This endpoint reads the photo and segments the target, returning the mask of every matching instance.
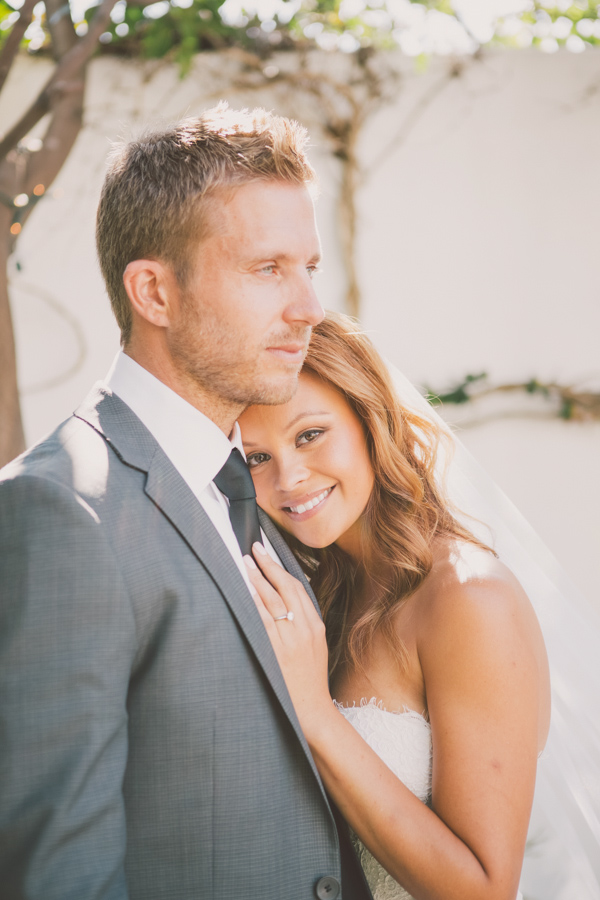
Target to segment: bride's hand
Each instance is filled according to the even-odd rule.
[[[253,550],[258,567],[250,556],[244,557],[250,580],[255,592],[254,599],[275,653],[301,726],[308,742],[323,722],[323,717],[329,715],[334,709],[328,687],[328,654],[324,625],[303,585],[274,561],[259,543],[254,543]]]

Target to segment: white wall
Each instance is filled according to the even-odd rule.
[[[600,145],[600,51],[581,54],[498,53],[468,63],[462,77],[453,79],[425,110],[400,146],[391,139],[443,76],[447,63],[434,63],[425,75],[415,75],[407,64],[396,102],[376,115],[366,131],[360,152],[368,175],[359,197],[358,265],[364,296],[363,321],[384,353],[416,381],[442,390],[468,372],[487,370],[495,381],[543,378],[571,382],[593,377],[600,387],[598,272],[598,164]],[[60,196],[43,199],[26,227],[13,261],[12,290],[27,437],[33,442],[72,411],[91,383],[106,372],[119,343],[95,259],[93,236],[95,209],[111,140],[145,125],[198,112],[223,95],[234,105],[260,103],[286,111],[273,96],[227,93],[218,57],[204,55],[189,78],[181,81],[169,66],[99,59],[91,67],[85,128],[55,186]],[[600,425],[520,418],[494,421],[461,429],[462,439],[525,514],[588,597],[600,608],[600,473]],[[313,159],[322,179],[318,213],[326,257],[319,289],[324,305],[340,308],[345,288],[334,207],[339,173],[314,122],[309,122],[313,136]],[[17,116],[18,104],[46,75],[46,63],[25,59],[12,77],[11,88],[0,109],[3,128]],[[60,304],[82,334],[86,354],[77,372],[58,385],[53,381],[77,361],[78,347],[73,326],[49,304]],[[378,155],[391,140],[393,145],[382,160]]]
[[[420,121],[407,142],[374,172],[363,194],[360,263],[366,293],[364,324],[378,334],[381,348],[414,380],[442,390],[469,372],[487,371],[495,381],[524,381],[533,376],[572,384],[589,377],[600,390],[599,152],[600,148],[600,53],[550,56],[529,52],[498,55],[469,67],[463,78],[454,80]],[[588,597],[600,608],[600,426],[513,418],[461,430],[462,439],[531,522]],[[364,156],[367,160],[396,125],[392,120],[425,93],[437,75],[433,71],[424,79],[414,79],[394,114],[382,113],[365,142]]]

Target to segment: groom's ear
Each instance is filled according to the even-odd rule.
[[[178,287],[175,276],[170,267],[158,260],[132,260],[127,266],[123,275],[123,283],[131,304],[133,312],[151,324],[157,327],[169,327],[177,305]]]

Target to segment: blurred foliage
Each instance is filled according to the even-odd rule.
[[[469,402],[473,397],[469,390],[473,384],[486,380],[488,375],[484,372],[475,375],[471,374],[467,374],[462,382],[452,388],[444,392],[438,393],[429,388],[426,389],[426,399],[434,406],[445,403],[456,404],[461,404]]]
[[[522,394],[535,395],[543,399],[552,415],[565,420],[581,421],[600,421],[600,391],[581,388],[573,385],[562,385],[556,382],[546,382],[533,378],[526,382],[510,383],[491,385],[486,372],[475,374],[468,374],[455,386],[443,392],[437,392],[428,387],[425,392],[426,399],[434,406],[444,404],[459,405],[481,400],[493,396]]]
[[[431,54],[473,54],[483,45],[501,44],[515,48],[538,47],[549,54],[563,46],[575,53],[600,43],[600,4],[591,0],[529,2],[515,3],[511,15],[494,16],[494,0],[393,0],[213,0],[159,0],[150,4],[139,0],[117,0],[110,25],[100,40],[101,52],[150,58],[170,58],[177,62],[185,75],[196,53],[237,45],[266,57],[275,50],[289,50],[312,47],[349,53],[365,48],[383,49],[396,46],[418,61]],[[22,43],[31,54],[48,54],[50,43],[43,0],[36,6],[33,20]],[[70,14],[79,36],[84,34],[95,9],[87,0],[70,0]],[[0,45],[17,17],[23,0],[0,0]]]

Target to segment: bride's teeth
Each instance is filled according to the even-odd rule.
[[[326,489],[324,492],[306,503],[297,507],[288,507],[292,513],[302,513],[313,508],[323,501],[327,497],[331,491],[331,489]]]

